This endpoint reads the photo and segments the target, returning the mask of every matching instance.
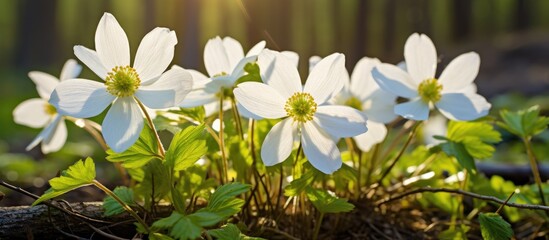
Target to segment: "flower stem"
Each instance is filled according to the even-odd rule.
[[[323,219],[324,215],[325,214],[321,212],[318,218],[315,226],[313,238],[311,238],[315,240],[318,239],[318,236]]]
[[[400,158],[401,158],[405,151],[408,146],[415,135],[416,133],[417,128],[420,124],[422,122],[416,122],[412,128],[411,132],[410,132],[409,136],[401,150],[399,152],[397,156],[390,165],[385,171],[380,178],[377,183],[377,186],[381,185],[381,184],[383,180],[389,173],[396,164]]]
[[[503,204],[500,205],[500,206],[495,213],[498,214],[499,214],[499,213],[503,208],[510,200],[514,194],[518,191],[518,189],[514,189],[516,190],[512,192],[508,197]]]
[[[219,146],[221,153],[222,160],[223,176],[221,179],[222,180],[222,184],[228,182],[228,163],[225,150],[224,137],[224,114],[223,110],[224,96],[223,91],[220,91],[219,102],[219,120],[220,124],[219,133]]]
[[[537,162],[531,146],[530,140],[526,138],[521,139],[523,140],[529,159],[533,175],[537,185],[542,205],[547,206],[542,188],[542,182],[539,171]]]
[[[148,226],[144,220],[132,209],[113,192],[98,181],[97,180],[93,180],[93,185],[97,187],[117,201],[120,205],[142,225],[146,230],[148,232],[150,231]]]
[[[144,114],[149,126],[153,131],[155,135],[156,140],[158,144],[158,150],[160,154],[160,155],[163,159],[165,156],[165,150],[159,136],[154,124],[150,116],[146,110],[145,106],[136,98],[134,97],[135,100],[138,104],[143,113]]]
[[[243,128],[239,112],[237,108],[237,106],[236,101],[234,97],[231,97],[231,103],[233,115],[234,120],[235,118],[235,123],[240,139],[243,140]]]

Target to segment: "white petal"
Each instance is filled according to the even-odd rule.
[[[363,102],[363,112],[368,116],[370,120],[382,123],[387,123],[393,121],[397,116],[394,112],[394,108],[396,104],[397,97],[381,89],[377,89],[368,96],[367,97],[366,101]]]
[[[242,58],[236,65],[233,70],[230,76],[231,76],[231,81],[233,84],[241,77],[245,74],[245,72],[244,68],[247,64],[255,61],[257,57],[258,56],[252,56],[250,57]]]
[[[313,56],[309,58],[309,74],[311,73],[314,68],[322,59],[320,56]]]
[[[58,115],[56,117],[52,119],[53,121],[44,128],[35,138],[26,148],[27,152],[36,146],[45,139],[51,139],[51,137],[56,129],[58,125],[57,123],[60,121],[61,117],[62,116]]]
[[[113,15],[109,13],[105,13],[99,23],[95,35],[95,45],[98,56],[106,69],[111,69],[117,66],[129,66],[130,62],[130,50],[127,36]]]
[[[366,123],[367,118],[363,113],[353,108],[345,106],[319,106],[315,114],[313,120],[317,123],[319,127],[331,135],[338,138],[345,137],[351,137],[356,136],[365,132],[368,130]]]
[[[242,47],[240,43],[236,40],[230,37],[227,37],[223,38],[223,43],[226,53],[227,53],[227,57],[229,61],[229,69],[233,69],[242,58],[244,58],[244,52]]]
[[[446,94],[442,94],[440,101],[435,104],[435,105],[443,115],[452,120],[465,121],[475,120],[476,119],[487,115],[491,107],[491,104],[487,102],[485,98],[480,95],[476,94],[452,93],[448,93]]]
[[[55,152],[62,148],[66,141],[67,137],[67,130],[66,125],[63,118],[60,116],[54,120],[51,124],[56,126],[55,127],[55,128],[50,136],[45,136],[43,140],[42,139],[42,144],[41,146],[42,152],[46,154],[51,152]]]
[[[261,151],[261,155],[263,163],[267,166],[272,166],[282,162],[287,159],[290,155],[294,144],[293,140],[297,134],[297,128],[291,119],[287,118],[274,125],[265,138],[262,144]]]
[[[295,68],[298,68],[299,60],[299,56],[296,52],[290,51],[283,51],[279,53],[284,56],[292,63]]]
[[[303,124],[302,133],[302,145],[304,153],[310,163],[317,169],[326,174],[330,174],[337,170],[341,167],[342,163],[340,152],[335,143],[329,135],[321,130],[319,128],[312,120]]]
[[[439,80],[443,87],[443,92],[455,92],[460,90],[472,84],[478,73],[480,65],[480,58],[478,54],[474,52],[470,52],[461,55],[452,60],[442,73]]]
[[[253,56],[257,57],[260,53],[265,47],[266,46],[266,42],[264,41],[260,41],[250,49],[246,55],[246,57],[250,57]]]
[[[241,117],[254,119],[255,120],[259,120],[263,119],[263,118],[255,114],[254,114],[248,110],[241,104],[238,101],[237,104],[237,108]]]
[[[52,94],[49,102],[56,107],[59,113],[63,115],[66,115],[78,118],[86,118],[95,116],[102,112],[115,98],[114,96],[107,92],[104,84],[94,81],[83,79],[72,79],[70,80],[64,81],[59,84]]]
[[[437,55],[435,47],[433,43],[429,37],[423,34],[414,33],[406,40],[404,54],[406,65],[408,72],[417,85],[418,84],[427,79],[434,78],[437,64]]]
[[[448,119],[443,116],[439,114],[430,117],[423,125],[422,130],[422,134],[424,143],[428,146],[433,146],[443,141],[441,140],[436,139],[432,136],[438,135],[439,136],[446,136],[447,129],[447,125]]]
[[[354,137],[353,137],[358,147],[361,151],[368,152],[375,145],[383,141],[387,134],[387,129],[384,124],[372,121],[367,121],[368,128],[367,132]]]
[[[186,108],[195,107],[201,106],[209,103],[217,101],[217,98],[215,94],[208,93],[206,92],[202,89],[198,89],[196,90],[192,90],[185,98],[182,102],[181,101],[180,107]]]
[[[351,93],[356,96],[360,99],[364,99],[370,94],[374,91],[380,88],[373,78],[371,73],[373,68],[377,65],[381,63],[377,58],[372,58],[364,57],[358,61],[351,75],[350,85],[350,89]]]
[[[429,106],[420,99],[422,98],[417,98],[411,100],[407,102],[396,105],[394,109],[395,113],[407,119],[418,120],[427,120],[429,115]]]
[[[471,84],[467,86],[466,86],[458,91],[456,92],[459,92],[467,94],[476,94],[477,92],[477,88],[476,84],[473,83]]]
[[[174,55],[174,47],[177,43],[177,38],[175,32],[165,28],[157,27],[146,35],[145,35],[140,44],[135,57],[134,67],[138,73],[140,78],[141,78],[142,84],[147,85],[147,82],[161,75],[165,71],[172,60]]]
[[[230,64],[226,50],[220,37],[215,38],[211,39],[206,43],[204,53],[204,60],[206,69],[208,73],[211,77],[218,75],[224,72],[228,74],[232,69],[230,68]]]
[[[251,82],[245,82],[238,85],[233,92],[238,102],[244,106],[248,110],[252,113],[260,116],[264,118],[273,119],[284,117],[288,114],[284,111],[285,100],[275,89],[263,83]]]
[[[149,86],[141,86],[134,95],[146,106],[153,109],[160,109],[178,106],[192,89],[192,77],[189,72],[181,68],[173,68],[162,74],[158,80]]]
[[[339,92],[343,88],[345,79],[344,80],[345,62],[345,58],[343,54],[335,53],[326,57],[318,63],[309,75],[305,84],[303,91],[311,94],[317,104],[320,104],[324,103],[331,98],[334,94]]]
[[[390,64],[386,64],[382,63],[374,68],[372,71],[372,76],[376,82],[382,89],[395,95],[407,98],[413,98],[418,96],[417,89],[418,85],[414,83],[409,74],[405,72],[401,69],[395,66]]]
[[[105,67],[99,58],[98,54],[94,51],[87,48],[83,46],[78,45],[73,47],[74,53],[80,61],[81,61],[96,74],[102,79],[106,78],[107,74],[112,68],[108,69]]]
[[[139,137],[140,133],[143,128],[143,118],[142,113],[135,100],[131,97],[125,97],[123,98],[118,98],[113,104],[102,123],[103,135],[106,142],[112,150],[119,153],[124,151],[133,145]]]
[[[59,80],[55,77],[49,74],[43,72],[35,71],[31,71],[28,75],[31,80],[35,83],[37,91],[42,99],[43,99],[47,101],[50,97],[51,94],[59,82]]]
[[[39,128],[44,126],[50,121],[51,117],[46,113],[45,108],[49,103],[43,99],[35,98],[33,99],[29,99],[22,102],[13,110],[13,115],[15,123],[35,128]]]
[[[82,66],[78,64],[76,60],[72,59],[70,59],[66,61],[62,69],[59,80],[61,81],[74,78],[75,78],[79,75],[82,69]]]
[[[301,92],[302,88],[301,81],[296,66],[286,57],[277,52],[266,49],[264,49],[258,57],[257,65],[259,65],[262,81],[278,91],[279,94],[285,99],[287,99],[297,92]]]

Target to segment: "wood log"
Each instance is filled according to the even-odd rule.
[[[32,207],[28,206],[6,207],[0,208],[0,239],[59,239],[70,238],[70,234],[85,239],[102,239],[100,233],[92,228],[90,225],[114,236],[125,238],[132,238],[135,234],[135,228],[133,218],[129,215],[125,213],[110,217],[103,216],[102,202],[83,202],[81,203],[71,203],[63,208],[80,215],[90,218],[87,220],[45,205],[40,205]],[[160,215],[164,216],[170,213],[172,209],[170,206],[161,206],[156,210]],[[62,203],[60,206],[67,205]],[[90,219],[95,219],[95,221],[89,220]]]

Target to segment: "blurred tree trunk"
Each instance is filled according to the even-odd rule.
[[[57,34],[56,25],[56,17],[57,1],[47,0],[42,0],[38,1],[19,1],[18,24],[16,40],[15,62],[18,67],[33,65],[49,66],[56,59],[55,55],[57,47],[57,43],[56,38]],[[40,42],[40,44],[35,43]]]

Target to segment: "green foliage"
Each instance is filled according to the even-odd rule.
[[[326,191],[318,189],[315,189],[311,187],[307,187],[305,191],[308,198],[319,212],[324,213],[335,213],[348,212],[354,209],[354,205],[350,203],[345,199],[338,198],[332,195]]]
[[[158,158],[154,160],[149,162],[144,168],[144,175],[143,180],[140,184],[136,186],[135,192],[136,194],[144,197],[145,201],[145,205],[148,210],[151,207],[150,204],[153,200],[162,199],[170,192],[171,188],[171,183],[169,177],[171,173],[167,167],[166,168]],[[152,196],[154,192],[154,199],[151,199],[151,194]]]
[[[229,223],[225,225],[218,229],[216,229],[208,230],[207,233],[212,236],[219,240],[261,240],[264,238],[250,237],[249,237],[241,233],[240,229],[234,224]]]
[[[260,72],[259,65],[255,62],[250,62],[245,65],[244,70],[247,74],[243,76],[238,79],[236,84],[244,82],[251,81],[261,82]]]
[[[524,110],[513,112],[506,110],[500,111],[500,115],[503,121],[504,122],[498,122],[498,126],[499,126],[516,135],[525,138],[533,136],[538,134],[542,132],[546,129],[549,124],[549,117],[539,116],[540,110],[537,105]]]
[[[189,217],[177,212],[173,212],[169,217],[161,219],[153,223],[151,230],[156,231],[163,229],[169,229],[169,235],[177,239],[194,239],[199,238],[201,234],[202,228],[199,223],[193,222],[193,220]]]
[[[300,178],[296,179],[293,180],[289,185],[284,188],[284,195],[287,196],[296,196],[300,194],[301,192],[305,191],[306,188],[312,184],[315,178],[315,172],[311,170],[312,171],[308,171],[301,176]]]
[[[204,131],[204,125],[197,126],[190,126],[175,135],[166,154],[166,164],[171,167],[176,171],[184,170],[191,166],[202,156],[207,152],[207,149]]]
[[[104,199],[103,203],[103,207],[105,211],[104,214],[106,216],[111,216],[119,214],[125,211],[125,210],[122,205],[113,198],[110,196],[108,196]],[[113,190],[114,194],[120,198],[124,203],[130,206],[135,205],[134,198],[134,194],[133,190],[124,186],[121,186],[117,187]]]
[[[469,230],[469,227],[462,225],[458,226],[456,226],[452,228],[450,228],[440,233],[438,236],[439,239],[452,240],[458,240],[463,239],[461,240],[466,240],[468,239],[466,235],[466,234]]]
[[[500,141],[501,141],[501,134],[495,130],[492,125],[484,122],[457,122],[451,121],[448,126],[448,133],[446,138],[441,138],[447,141],[439,146],[447,154],[455,157],[462,167],[474,172],[477,170],[473,159],[485,159],[491,157],[496,149],[491,145]]]
[[[205,117],[205,110],[203,106],[198,106],[200,107],[188,108],[182,108],[175,110],[171,110],[168,112],[180,115],[188,120],[191,120],[201,124],[204,123]]]
[[[218,215],[224,218],[231,216],[239,212],[241,208],[244,204],[244,200],[235,197],[246,192],[250,190],[250,186],[249,185],[236,182],[233,183],[229,183],[221,186],[210,196],[208,204],[205,209]]]
[[[495,213],[484,213],[486,214],[481,213],[478,218],[480,223],[481,233],[484,239],[489,240],[497,240],[510,239],[514,234],[510,224],[505,221],[499,214]]]
[[[139,168],[145,165],[150,161],[157,158],[159,159],[161,158],[158,152],[158,145],[154,131],[147,125],[145,125],[141,133],[139,138],[134,145],[125,151],[121,153],[117,153],[109,149],[107,152],[108,155],[106,159],[112,162],[121,162],[125,168]]]
[[[219,187],[213,194],[212,194],[206,207],[194,213],[187,215],[177,212],[173,212],[169,217],[161,219],[152,224],[152,231],[157,231],[161,229],[168,229],[171,236],[177,239],[194,239],[199,237],[204,227],[212,226],[239,212],[245,201],[235,197],[250,190],[249,189],[249,185],[238,183],[230,183]]]
[[[84,161],[80,160],[66,170],[62,172],[60,177],[54,178],[49,181],[51,188],[47,190],[45,194],[44,194],[33,203],[32,206],[61,195],[78,188],[92,184],[96,176],[95,168],[95,164],[91,158],[88,158]]]

